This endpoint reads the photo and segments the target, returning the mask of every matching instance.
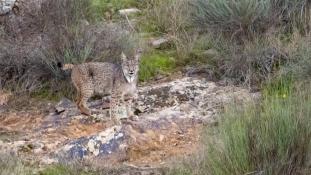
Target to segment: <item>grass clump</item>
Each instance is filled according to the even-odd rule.
[[[175,61],[173,57],[168,54],[164,53],[154,52],[152,52],[145,55],[141,58],[139,74],[139,80],[143,82],[144,81],[152,80],[154,78],[159,75],[166,75],[172,72],[176,67]]]
[[[76,167],[67,166],[58,164],[59,165],[56,165],[50,166],[41,171],[40,170],[40,175],[95,175],[95,172],[89,172]]]
[[[102,19],[100,18],[104,18],[107,20],[112,20],[117,17],[118,10],[126,8],[131,8],[138,7],[142,4],[141,0],[92,0],[91,2],[92,6],[91,6],[92,8],[95,12],[95,19],[100,20]]]
[[[31,169],[25,165],[25,163],[21,161],[14,156],[6,154],[1,154],[0,157],[0,175],[30,175]]]
[[[290,59],[287,63],[281,70],[281,75],[286,76],[291,76],[298,80],[302,81],[306,81],[310,80],[311,76],[311,47],[311,36],[306,36],[308,37],[292,37],[291,40],[294,41],[292,45],[289,50],[291,50],[290,55]]]
[[[294,94],[285,95],[280,98],[270,98],[264,99],[262,106],[253,105],[241,110],[237,109],[233,109],[225,113],[223,122],[220,126],[219,131],[220,142],[223,146],[216,147],[209,144],[208,152],[209,158],[207,163],[213,174],[234,174],[259,173],[268,175],[304,174],[308,174],[308,158],[310,154],[310,140],[311,134],[310,123],[311,111],[309,107],[311,103],[311,97],[305,89]]]
[[[189,0],[152,0],[147,3],[146,7],[143,11],[144,16],[140,23],[141,30],[147,32],[151,33],[156,36],[165,36],[165,38],[169,39],[172,46],[176,52],[176,55],[179,60],[182,60],[188,57],[192,49],[194,42],[195,38],[194,31],[190,30],[191,28],[190,23],[190,19]]]
[[[263,0],[259,1],[253,0],[241,0],[237,1],[223,0],[197,0],[191,3],[194,8],[196,13],[192,14],[194,25],[196,26],[201,30],[209,30],[226,35],[226,36],[237,39],[249,39],[264,33],[273,27],[278,27],[282,26],[286,27],[293,26],[299,28],[307,28],[302,26],[308,26],[310,25],[307,19],[310,19],[310,13],[309,11],[310,3],[305,0],[286,1],[280,0]]]
[[[196,166],[191,166],[181,172],[186,172],[190,170],[192,174],[230,175],[251,174],[274,175],[289,175],[293,174],[302,175],[310,174],[310,170],[311,136],[311,106],[310,84],[305,84],[302,86],[293,88],[288,84],[290,81],[284,80],[282,84],[269,86],[267,90],[270,93],[264,93],[262,99],[261,104],[256,103],[243,106],[226,108],[222,116],[220,124],[217,128],[208,128],[203,138],[206,147],[201,155],[201,159],[197,159]]]

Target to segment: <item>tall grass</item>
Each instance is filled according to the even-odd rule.
[[[6,154],[1,154],[0,157],[0,175],[30,175],[31,170],[29,167],[25,166],[25,163],[21,161],[14,156]]]
[[[291,76],[295,77],[295,79],[302,81],[309,81],[311,77],[311,38],[310,33],[308,36],[302,37],[293,36],[292,38],[294,45],[290,46],[292,51],[290,54],[291,58],[287,63],[281,70],[281,76]]]
[[[245,38],[249,39],[259,34],[265,33],[269,28],[276,27],[283,25],[287,26],[289,25],[301,28],[301,25],[310,27],[310,3],[305,0],[298,0],[292,1],[288,0],[282,1],[284,0],[239,0],[235,1],[225,0],[196,0],[190,4],[192,4],[195,10],[192,16],[193,16],[194,25],[200,28],[200,30],[211,30],[215,32],[224,34],[232,38],[238,39]]]
[[[187,174],[233,175],[249,174],[260,175],[306,175],[311,173],[310,165],[311,141],[311,106],[310,84],[305,84],[303,86],[292,88],[287,81],[282,81],[288,83],[282,83],[277,86],[270,86],[263,94],[263,98],[261,103],[255,103],[242,106],[233,106],[225,109],[224,113],[221,118],[220,125],[216,128],[207,128],[203,138],[206,148],[201,154],[203,158],[197,160],[196,166],[179,169],[183,172],[191,172]]]
[[[274,8],[272,9],[275,11],[279,14],[280,18],[287,29],[293,31],[293,27],[299,30],[302,34],[306,34],[311,31],[310,30],[311,25],[310,21],[311,15],[311,2],[307,0],[271,0],[271,2]]]
[[[262,106],[252,105],[244,109],[232,109],[225,113],[223,122],[220,126],[219,131],[219,135],[222,146],[218,147],[212,145],[208,148],[209,156],[207,163],[213,174],[219,174],[223,175],[228,174],[244,174],[254,172],[254,174],[269,174],[273,175],[280,174],[284,175],[289,174],[306,174],[310,173],[308,165],[308,157],[310,156],[311,132],[310,125],[311,109],[310,111],[311,100],[308,89],[304,89],[294,94],[285,95],[279,98],[268,98],[264,99]]]
[[[107,20],[113,20],[113,18],[117,17],[117,14],[118,10],[125,8],[128,8],[141,7],[141,4],[143,4],[143,0],[93,0],[91,1],[92,5],[92,8],[95,12],[95,20],[101,20],[101,18],[105,18]]]
[[[187,58],[193,47],[195,38],[196,38],[195,31],[190,30],[191,27],[189,18],[191,12],[189,6],[189,0],[151,0],[146,2],[146,8],[144,11],[144,16],[140,26],[142,31],[151,33],[156,36],[163,36],[167,38],[171,41],[173,48],[180,62],[183,62],[183,59]]]

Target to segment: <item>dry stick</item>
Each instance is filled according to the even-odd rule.
[[[133,31],[133,32],[137,32],[134,27],[131,23],[129,19],[127,14],[124,14],[127,21],[130,27]]]

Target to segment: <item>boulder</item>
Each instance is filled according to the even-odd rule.
[[[161,38],[155,39],[150,42],[151,46],[158,49],[161,48],[163,48],[167,46],[167,44],[168,46],[171,40],[167,38],[163,37]]]
[[[0,15],[4,15],[12,11],[13,8],[15,4],[16,0],[0,0]]]
[[[117,163],[125,162],[137,165],[147,165],[153,162],[161,162],[173,156],[177,156],[181,153],[191,153],[196,150],[196,146],[199,143],[200,129],[203,124],[215,124],[217,117],[217,113],[227,104],[231,103],[238,104],[242,104],[253,100],[258,94],[250,93],[247,89],[231,86],[220,86],[203,78],[187,77],[168,82],[154,84],[138,88],[138,97],[134,107],[135,112],[137,116],[135,121],[128,119],[122,119],[122,125],[116,127],[110,119],[106,109],[97,115],[107,120],[96,121],[93,117],[81,115],[73,102],[68,99],[62,99],[55,107],[56,112],[42,118],[42,121],[37,119],[37,124],[33,126],[34,120],[23,120],[22,125],[33,125],[32,129],[27,130],[27,133],[21,139],[11,140],[0,144],[0,150],[7,152],[13,151],[22,154],[26,157],[34,157],[42,163],[61,162],[63,161],[68,162],[76,159],[98,161],[102,160]],[[100,100],[90,101],[88,104],[92,110],[97,110],[103,106],[103,103],[109,103],[109,99],[107,96],[106,100]],[[8,122],[5,127],[10,128],[11,122]],[[14,128],[18,128],[14,122],[12,124]],[[14,117],[9,121],[15,121]]]

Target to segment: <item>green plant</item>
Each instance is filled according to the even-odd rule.
[[[290,81],[279,81],[283,83],[277,85],[269,86],[269,93],[264,93],[261,102],[252,103],[242,106],[232,106],[225,109],[220,121],[219,126],[211,128],[207,128],[203,136],[203,142],[206,147],[200,154],[203,158],[197,159],[196,166],[188,166],[187,170],[194,174],[228,175],[237,174],[287,175],[296,174],[306,175],[311,173],[309,160],[311,149],[311,119],[311,110],[309,106],[311,106],[310,83],[304,84],[303,86],[292,88],[280,97],[279,94],[292,85],[284,83]]]
[[[193,16],[193,24],[203,31],[210,30],[215,31],[213,32],[224,34],[229,37],[240,40],[243,39],[251,39],[266,32],[267,30],[276,26],[295,27],[295,26],[304,30],[309,30],[310,26],[309,20],[310,18],[310,3],[305,0],[297,0],[293,1],[287,0],[237,0],[233,1],[227,0],[196,0],[191,3],[194,8]]]
[[[143,31],[151,32],[156,36],[160,35],[161,36],[165,35],[171,42],[176,52],[177,57],[181,60],[187,58],[192,49],[194,41],[196,37],[195,32],[189,29],[191,28],[189,21],[190,13],[188,4],[189,0],[152,0],[148,2],[146,8],[144,11],[144,17],[140,25],[140,26]]]
[[[137,5],[135,0],[92,0],[92,8],[95,12],[95,15],[96,13],[95,19],[100,20],[103,18],[110,20],[115,16],[116,16],[118,10],[125,8],[131,7]]]
[[[222,0],[197,0],[191,3],[195,11],[192,16],[193,18],[194,25],[204,30],[211,29],[220,33],[228,33],[232,39],[234,37],[238,38],[242,36],[251,37],[255,33],[259,33],[265,30],[269,27],[269,21],[273,21],[273,17],[270,13],[271,4],[269,0],[263,0],[259,1],[251,0],[240,0],[236,1]]]
[[[278,39],[267,38],[265,37],[255,38],[251,41],[245,41],[242,45],[233,40],[229,42],[225,37],[219,36],[211,36],[211,42],[212,48],[216,49],[217,51],[216,63],[218,68],[218,71],[221,77],[229,78],[235,84],[241,84],[250,88],[255,87],[259,85],[265,81],[271,79],[274,73],[278,71],[281,67],[283,65],[288,61],[288,57],[283,50],[283,47],[279,46]]]
[[[310,124],[310,110],[309,106],[311,102],[307,89],[301,89],[298,92],[277,98],[276,97],[264,99],[262,106],[259,108],[255,105],[242,110],[234,109],[226,112],[224,122],[220,127],[220,140],[224,146],[217,148],[211,145],[209,151],[211,157],[208,161],[213,174],[243,174],[251,172],[256,172],[266,174],[305,174],[308,169],[307,164],[308,157],[310,153],[310,139],[311,135]]]
[[[291,76],[295,79],[297,79],[301,81],[308,81],[311,77],[311,67],[310,69],[311,63],[311,58],[310,60],[311,51],[310,46],[311,48],[311,42],[310,36],[308,36],[303,38],[301,37],[295,38],[291,40],[297,40],[295,41],[297,42],[294,41],[294,46],[291,46],[289,55],[290,59],[289,60],[286,64],[281,70],[281,76]]]
[[[42,84],[42,88],[41,88],[34,90],[30,93],[30,97],[37,99],[44,100],[54,101],[56,102],[60,100],[64,97],[65,97],[74,101],[76,97],[76,93],[74,88],[69,77],[63,80],[61,79],[52,79],[49,81],[44,83],[43,81]]]
[[[273,11],[279,15],[281,20],[283,21],[283,25],[285,26],[287,30],[289,30],[293,31],[294,28],[297,28],[301,33],[306,34],[311,31],[310,30],[310,21],[311,13],[310,15],[311,2],[307,0],[271,0],[271,2],[273,6]]]
[[[159,75],[168,74],[172,72],[175,68],[176,67],[175,62],[175,60],[170,55],[163,53],[154,52],[146,54],[141,58],[140,66],[139,75],[139,80],[142,81],[147,81],[152,79]]]

